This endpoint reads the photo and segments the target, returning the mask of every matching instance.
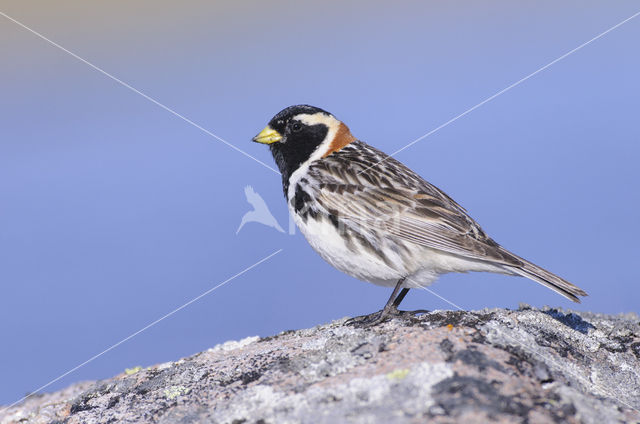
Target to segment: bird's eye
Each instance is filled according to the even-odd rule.
[[[296,122],[294,122],[291,127],[291,128],[293,132],[297,132],[301,130],[302,129],[302,125],[300,123]]]

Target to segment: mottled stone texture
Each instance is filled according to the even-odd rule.
[[[81,383],[60,392],[31,397],[24,403],[0,412],[0,423],[263,423],[476,423],[497,422],[538,423],[555,422],[604,424],[640,422],[640,327],[638,315],[632,314],[614,316],[549,309],[539,310],[524,306],[516,311],[497,309],[472,312],[436,311],[416,317],[397,318],[372,328],[350,327],[342,320],[310,329],[286,332],[262,339],[255,337],[223,344],[194,356],[93,383]]]

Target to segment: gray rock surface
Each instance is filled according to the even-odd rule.
[[[640,318],[634,314],[614,316],[549,309],[538,310],[524,306],[516,311],[499,309],[470,312],[436,311],[416,317],[397,318],[369,329],[345,325],[345,319],[306,330],[290,331],[266,338],[251,337],[237,342],[228,342],[193,356],[92,383],[81,383],[55,393],[34,396],[20,404],[0,412],[0,423],[257,423],[460,423],[512,422],[523,423],[640,423]]]

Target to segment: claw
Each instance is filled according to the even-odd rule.
[[[362,328],[372,327],[394,318],[399,318],[403,319],[412,318],[419,314],[427,313],[430,311],[422,309],[411,311],[401,311],[394,307],[388,309],[384,309],[374,313],[367,315],[360,316],[348,319],[344,324],[350,326],[364,327]]]

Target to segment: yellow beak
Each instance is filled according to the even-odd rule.
[[[253,138],[253,141],[264,144],[270,144],[278,142],[282,139],[282,135],[277,131],[273,129],[269,126],[266,126],[258,135]]]

